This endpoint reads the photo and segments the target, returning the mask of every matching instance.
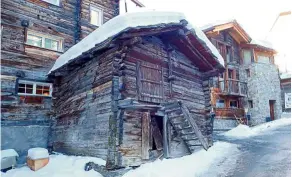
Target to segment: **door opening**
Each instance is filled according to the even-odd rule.
[[[163,139],[162,135],[163,131],[163,117],[159,116],[152,116],[151,118],[151,122],[152,138],[152,150],[162,150],[163,148]]]
[[[274,110],[275,100],[269,100],[270,112],[270,116],[271,120],[274,120],[275,118],[274,114]]]

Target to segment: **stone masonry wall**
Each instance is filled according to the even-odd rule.
[[[255,125],[266,122],[266,117],[270,117],[270,111],[269,100],[275,100],[274,108],[275,112],[275,119],[280,119],[282,111],[281,104],[281,94],[279,74],[277,69],[275,65],[260,63],[253,63],[246,66],[241,67],[240,70],[241,78],[247,82],[248,90],[248,100],[252,100],[253,104],[253,108],[249,108],[249,112],[251,113],[251,117],[250,124]],[[250,69],[250,77],[247,77],[246,69]],[[245,105],[248,104],[246,99]]]

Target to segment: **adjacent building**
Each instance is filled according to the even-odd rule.
[[[231,20],[227,21],[219,22],[207,25],[202,28],[205,33],[212,43],[215,45],[225,61],[225,67],[226,69],[224,73],[210,79],[208,84],[211,88],[211,103],[215,113],[214,130],[227,130],[234,127],[239,123],[243,123],[251,125],[256,125],[270,120],[274,120],[280,118],[281,112],[281,95],[279,75],[277,66],[274,63],[274,55],[276,52],[272,47],[263,42],[260,42],[253,40],[236,20]],[[250,115],[250,120],[246,119],[246,115]]]
[[[291,112],[291,74],[289,73],[281,73],[280,77],[281,89],[282,106],[282,111],[285,112]]]
[[[111,19],[119,14],[119,0],[69,0],[3,0],[1,3],[1,121],[1,149],[13,148],[17,150],[21,157],[25,156],[28,148],[37,146],[46,147],[50,130],[50,118],[53,114],[51,106],[53,89],[52,83],[47,80],[47,73],[52,67],[58,57],[93,31]],[[135,0],[129,1],[141,7],[141,3]],[[23,157],[20,162],[23,162]]]

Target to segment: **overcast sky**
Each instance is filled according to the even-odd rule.
[[[183,12],[194,26],[200,27],[206,24],[219,20],[236,19],[253,39],[265,39],[268,34],[269,34],[268,38],[282,55],[285,53],[287,59],[281,59],[279,63],[281,68],[288,64],[292,67],[292,58],[291,53],[292,49],[291,42],[291,34],[292,30],[291,25],[291,14],[288,21],[286,17],[280,17],[279,20],[271,34],[268,33],[277,17],[280,12],[288,11],[292,9],[292,0],[227,0],[139,0],[149,9],[168,11],[174,11]],[[291,56],[288,61],[287,56]],[[286,49],[288,45],[290,49]]]

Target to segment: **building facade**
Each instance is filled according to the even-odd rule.
[[[274,120],[280,118],[281,112],[281,105],[279,73],[277,67],[274,63],[274,55],[276,52],[271,47],[253,40],[235,20],[229,20],[231,21],[220,22],[202,27],[203,30],[212,43],[215,45],[222,56],[225,60],[225,73],[209,80],[209,84],[211,88],[211,102],[212,106],[215,111],[216,118],[214,122],[214,130],[228,130],[238,125],[238,123],[242,123],[252,125],[256,125],[270,120]],[[250,119],[246,119],[246,115],[250,115]]]
[[[61,0],[3,0],[1,3],[1,121],[1,149],[13,148],[21,155],[20,163],[24,163],[24,157],[30,147],[47,147],[48,139],[50,132],[50,117],[53,115],[51,110],[53,89],[52,83],[47,80],[47,74],[59,56],[90,33],[107,21],[119,14],[119,1],[111,0],[100,1],[96,0],[91,1],[87,0],[73,0],[69,1]]]

